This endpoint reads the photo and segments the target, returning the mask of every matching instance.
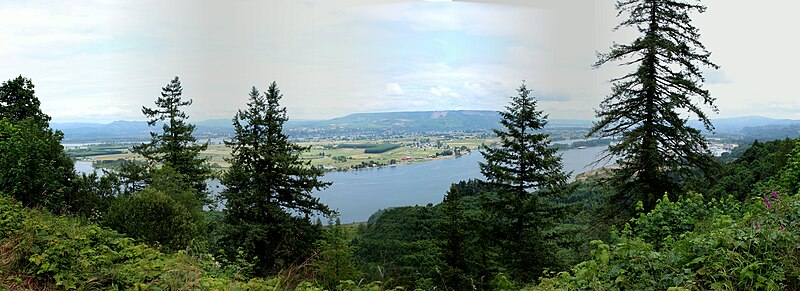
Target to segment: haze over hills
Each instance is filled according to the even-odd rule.
[[[773,126],[796,125],[800,124],[800,120],[784,119],[776,119],[760,116],[744,116],[740,117],[724,118],[713,119],[712,123],[716,132],[725,133],[734,133],[748,128],[768,126]],[[695,128],[701,128],[702,124],[697,121],[689,121],[689,125]]]
[[[285,125],[285,129],[290,136],[298,138],[345,137],[376,135],[407,134],[460,131],[466,132],[487,131],[497,127],[500,117],[496,111],[480,110],[450,110],[444,111],[357,113],[326,120],[303,120],[297,121],[289,120]],[[108,124],[86,123],[54,123],[50,126],[65,133],[65,142],[75,142],[148,140],[151,128],[143,121],[116,121]],[[712,120],[716,134],[727,134],[753,136],[762,139],[768,139],[762,132],[770,132],[772,138],[779,138],[784,136],[793,137],[800,135],[800,120],[778,119],[756,116],[724,118]],[[232,132],[231,119],[213,119],[196,122],[196,136],[202,139],[228,137]],[[547,128],[587,128],[591,126],[592,120],[550,119]],[[689,125],[700,129],[698,122],[690,121]]]

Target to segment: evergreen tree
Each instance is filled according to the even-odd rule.
[[[19,121],[30,118],[40,121],[47,127],[47,122],[50,122],[50,117],[43,113],[40,108],[40,101],[35,95],[34,86],[30,79],[19,76],[17,78],[3,82],[0,88],[0,119],[5,118],[14,121]]]
[[[466,250],[466,245],[469,239],[466,228],[470,227],[465,216],[465,210],[462,201],[463,196],[458,186],[453,184],[442,202],[441,207],[443,218],[439,227],[444,244],[442,248],[444,262],[451,268],[445,272],[445,286],[458,290],[465,290],[470,288],[467,275],[469,271],[467,261],[467,256],[470,255]]]
[[[620,138],[620,142],[611,144],[608,149],[606,158],[617,157],[620,169],[615,171],[613,179],[621,188],[613,203],[629,211],[641,199],[647,209],[651,209],[658,198],[666,192],[673,194],[678,190],[677,178],[689,177],[696,168],[706,173],[714,169],[715,163],[708,153],[706,141],[697,129],[689,127],[679,111],[685,111],[696,116],[707,130],[714,129],[698,103],[706,105],[716,112],[712,96],[700,85],[704,80],[699,66],[718,67],[709,60],[710,54],[699,40],[698,29],[691,25],[690,12],[704,12],[706,8],[690,0],[619,0],[616,5],[621,14],[626,12],[629,17],[616,28],[632,27],[642,34],[630,44],[615,44],[607,54],[600,54],[596,67],[616,60],[625,66],[636,66],[632,72],[613,80],[612,93],[602,101],[596,114],[599,119],[590,130],[588,136]]]
[[[493,231],[500,247],[500,260],[516,280],[527,281],[538,277],[544,269],[555,265],[556,261],[552,255],[556,249],[551,245],[555,238],[564,234],[551,231],[557,224],[562,215],[563,206],[557,206],[552,203],[554,198],[560,197],[559,187],[566,183],[568,176],[562,170],[561,158],[550,145],[549,136],[541,131],[545,125],[547,116],[536,110],[537,102],[523,83],[518,89],[518,95],[512,97],[511,104],[500,114],[503,130],[493,130],[500,139],[499,148],[484,146],[481,152],[487,161],[479,165],[482,173],[495,190],[487,194],[487,207],[491,214]]]
[[[222,183],[228,188],[221,193],[226,202],[225,219],[228,229],[227,239],[232,251],[242,247],[247,258],[257,261],[256,271],[264,275],[305,258],[313,247],[313,243],[320,235],[320,227],[312,224],[309,217],[313,214],[331,215],[332,211],[311,194],[312,190],[325,188],[331,184],[318,180],[324,174],[321,169],[300,160],[300,154],[309,149],[290,142],[283,132],[283,124],[287,121],[286,112],[278,103],[282,96],[274,81],[263,95],[255,87],[251,90],[247,109],[238,111],[233,120],[235,135],[226,145],[232,148],[231,158],[226,160],[232,165],[222,178]]]
[[[188,115],[180,109],[192,104],[192,100],[182,101],[182,87],[177,75],[167,86],[162,88],[161,96],[155,102],[156,108],[141,107],[143,114],[147,117],[149,126],[155,126],[158,122],[163,122],[161,133],[151,132],[151,142],[134,146],[133,152],[140,154],[152,164],[162,164],[170,167],[186,178],[196,193],[198,200],[207,202],[206,180],[211,176],[211,170],[206,165],[208,159],[200,156],[200,152],[207,149],[209,143],[197,143],[196,138],[192,135],[195,129],[195,125],[186,122]]]

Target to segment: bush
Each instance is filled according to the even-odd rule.
[[[657,250],[666,243],[678,239],[684,234],[694,230],[697,225],[710,218],[720,215],[738,215],[740,211],[740,204],[731,196],[724,199],[717,200],[713,198],[706,202],[701,194],[689,193],[674,202],[670,201],[666,193],[657,204],[655,209],[648,213],[641,213],[638,218],[631,220],[635,223],[634,233],[648,243],[653,245]]]
[[[114,231],[76,219],[53,215],[45,211],[24,208],[12,198],[0,193],[0,276],[0,286],[7,286],[13,289],[48,289],[173,290],[323,290],[311,282],[301,282],[297,285],[290,285],[291,279],[281,277],[246,279],[236,275],[242,270],[236,264],[222,264],[209,255],[181,251],[170,254],[163,253],[147,245],[125,237]],[[379,284],[358,285],[345,282],[348,290],[381,290]]]
[[[740,206],[741,212],[726,209],[737,209],[736,203],[731,201],[714,201],[701,203],[710,209],[707,216],[697,215],[699,207],[684,204],[680,207],[664,198],[653,211],[639,219],[636,227],[626,226],[621,232],[615,233],[612,243],[593,242],[592,258],[577,265],[569,272],[563,272],[542,280],[541,284],[533,288],[541,290],[574,290],[579,289],[612,290],[624,289],[633,290],[697,289],[702,290],[779,290],[799,285],[800,265],[798,226],[797,222],[800,217],[800,197],[777,193],[774,197],[770,194]],[[664,235],[672,238],[659,242],[663,245],[659,250],[643,238],[657,233],[657,218],[676,214],[696,221],[696,226],[687,232],[688,227],[664,228]]]
[[[122,233],[134,238],[140,239],[150,244],[156,244],[172,250],[184,248],[197,236],[198,231],[193,217],[187,208],[168,195],[152,187],[148,187],[138,193],[118,198],[110,208],[104,220],[104,224]]]

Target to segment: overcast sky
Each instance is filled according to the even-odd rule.
[[[282,101],[292,120],[330,118],[357,112],[463,109],[501,110],[524,78],[551,118],[593,119],[593,109],[610,90],[609,79],[625,71],[613,66],[591,69],[597,51],[604,52],[614,41],[624,42],[632,38],[628,31],[611,31],[618,21],[612,0],[511,0],[448,2],[383,0],[157,1],[77,0],[73,1],[0,1],[0,79],[7,80],[20,74],[33,80],[44,111],[56,122],[108,122],[116,120],[143,120],[141,105],[151,106],[165,84],[176,75],[181,77],[185,97],[195,100],[189,111],[193,120],[231,118],[237,109],[244,107],[250,87],[265,89],[273,79],[286,95]],[[721,70],[708,72],[705,86],[716,98],[720,113],[711,118],[750,115],[800,119],[800,99],[796,94],[795,68],[800,68],[800,40],[796,39],[800,2],[780,0],[745,1],[707,0],[708,12],[693,17],[704,42]]]

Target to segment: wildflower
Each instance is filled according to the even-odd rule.
[[[754,225],[754,229],[757,230],[761,227],[760,226],[758,222],[755,222]]]
[[[772,192],[773,199],[774,197],[776,200],[780,200],[780,197],[774,189]]]
[[[780,230],[783,232],[785,232],[785,228],[783,224],[780,225]]]
[[[764,199],[763,199],[768,209],[772,208],[771,207],[771,204],[768,198],[765,195]]]

